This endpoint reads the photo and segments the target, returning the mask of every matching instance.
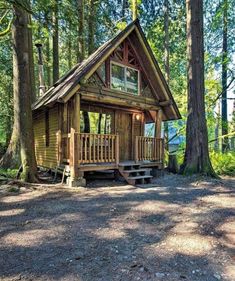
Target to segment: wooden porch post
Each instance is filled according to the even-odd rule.
[[[161,133],[162,117],[162,110],[160,109],[156,112],[155,125],[155,137],[157,138],[161,138]]]
[[[73,108],[71,124],[70,143],[70,174],[69,185],[74,187],[77,186],[83,186],[85,185],[85,181],[84,179],[79,177],[78,163],[80,159],[79,155],[80,147],[80,98],[80,94],[76,93],[74,96],[73,101]]]
[[[164,151],[162,152],[162,142],[160,141],[161,135],[162,116],[162,110],[160,109],[156,112],[155,125],[155,136],[157,139],[156,143],[157,143],[156,147],[157,151],[156,150],[157,159],[161,161],[163,161],[163,157],[162,153],[164,153]]]

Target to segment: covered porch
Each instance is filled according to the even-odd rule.
[[[70,180],[84,177],[84,172],[90,171],[107,170],[128,170],[135,169],[135,176],[145,175],[142,170],[145,167],[162,169],[164,165],[164,141],[161,137],[162,109],[152,110],[153,117],[149,111],[141,108],[128,106],[120,108],[109,104],[100,103],[92,104],[82,100],[80,94],[76,94],[73,99],[73,103],[69,105],[62,123],[67,124],[68,131],[63,130],[58,132],[58,165],[68,165],[70,172]],[[155,125],[154,136],[150,137],[145,135],[145,125],[148,119],[154,120]],[[90,132],[84,132],[86,129],[84,111],[92,121],[89,125]],[[101,128],[100,123],[95,122],[94,116],[97,120],[105,116],[105,126]]]

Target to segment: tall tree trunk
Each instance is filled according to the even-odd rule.
[[[58,0],[53,0],[53,11],[52,16],[53,34],[52,38],[53,42],[53,83],[55,83],[59,78],[59,45],[58,47],[59,42],[58,25]]]
[[[89,10],[88,27],[88,53],[89,55],[94,51],[95,47],[95,34],[97,21],[96,19],[97,5],[97,1],[95,0],[90,0]]]
[[[34,65],[33,47],[32,38],[32,22],[31,15],[28,15],[29,19],[29,26],[28,30],[29,34],[28,38],[29,40],[29,48],[31,51],[29,53],[29,57],[30,63],[29,61],[30,67],[30,73],[32,89],[31,95],[32,93],[32,97],[31,99],[32,103],[36,101],[37,97],[35,83]]]
[[[78,14],[78,49],[77,58],[78,62],[80,62],[84,60],[85,56],[85,49],[84,30],[84,0],[77,0]],[[84,127],[84,132],[86,133],[90,133],[90,122],[89,115],[87,111],[83,111]],[[90,55],[90,44],[93,44],[93,40],[91,43],[90,40],[90,31],[91,25],[93,28],[93,22],[95,22],[95,18],[93,16],[92,20],[92,24],[90,23],[91,19],[89,14],[88,25],[89,32],[88,45],[88,50]],[[93,4],[94,0],[90,0],[90,5],[94,5]],[[94,10],[90,8],[92,7],[90,6],[89,6],[89,11]]]
[[[169,56],[169,2],[168,0],[164,0],[164,62],[165,70],[166,80],[169,86],[170,79],[170,75]],[[166,148],[168,151],[169,145],[168,146],[169,133],[168,122],[166,121],[164,124],[165,133],[166,139]]]
[[[228,5],[227,0],[223,0],[223,37],[222,58],[222,104],[221,109],[222,109],[221,113],[222,117],[222,135],[227,135],[228,133],[228,128],[227,109],[227,68],[228,64],[227,47],[227,34],[228,28],[227,24],[228,18],[227,13]],[[222,139],[222,152],[226,152],[229,148],[228,137],[226,137]]]
[[[218,110],[216,118],[215,134],[215,138],[214,149],[215,151],[219,151],[219,135],[220,119],[220,101],[218,101]]]
[[[125,18],[127,5],[127,0],[123,0],[122,3],[122,16],[123,20],[127,21],[126,20]]]
[[[137,19],[138,15],[138,7],[137,0],[131,0],[132,2],[131,7],[132,5],[132,17],[133,21]]]
[[[29,17],[28,13],[17,5],[13,5],[15,17],[12,28],[13,50],[13,83],[14,99],[16,118],[18,120],[17,124],[18,128],[14,126],[14,130],[18,129],[20,142],[20,153],[22,166],[23,170],[22,175],[22,180],[33,182],[37,180],[37,169],[34,148],[34,141],[32,121],[31,101],[32,95],[31,73],[30,70],[32,61],[31,60],[32,45],[29,45],[31,33],[29,30]],[[17,136],[18,132],[15,132]]]
[[[20,149],[19,130],[19,121],[17,113],[18,111],[18,104],[16,104],[16,100],[15,93],[14,94],[14,119],[13,128],[10,141],[6,152],[3,156],[0,161],[0,166],[3,168],[10,168],[14,169],[19,168],[21,163],[20,154]]]
[[[235,99],[233,103],[232,119],[232,131],[235,132]],[[235,137],[234,135],[231,139],[231,150],[234,150],[235,148]]]
[[[49,36],[46,40],[46,76],[47,80],[46,78],[47,83],[46,83],[48,88],[52,85],[51,72],[51,68],[50,63],[51,59],[50,50],[50,39]]]
[[[208,138],[205,112],[204,87],[204,59],[203,36],[203,0],[186,0],[187,22],[187,45],[188,67],[188,114],[186,130],[186,149],[184,158],[184,162],[181,168],[181,173],[188,174],[198,173],[212,176],[216,176],[210,161],[208,147]]]
[[[78,16],[78,47],[77,58],[78,62],[81,62],[85,57],[85,48],[84,31],[84,0],[77,0]],[[95,21],[94,17],[93,20],[94,21]]]
[[[68,54],[68,69],[70,70],[72,67],[72,44],[71,40],[72,38],[70,29],[68,32],[69,32],[68,38],[67,38]]]
[[[101,134],[101,127],[102,117],[102,113],[99,113],[98,126],[98,134]]]

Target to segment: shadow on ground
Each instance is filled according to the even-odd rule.
[[[57,186],[43,187],[14,194],[0,195],[0,280],[98,280],[102,281],[117,280],[189,280],[193,281],[234,280],[235,256],[235,203],[234,192],[235,180],[230,178],[222,181],[201,180],[169,175],[159,180],[149,188],[137,188],[110,181],[96,182],[90,183],[88,189],[68,189]]]

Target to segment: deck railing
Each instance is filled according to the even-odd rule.
[[[71,133],[58,135],[61,143],[61,149],[58,154],[60,159],[65,163],[70,163],[71,158],[73,163],[77,163],[77,165],[83,164],[102,163],[119,163],[119,136],[111,134],[101,134],[81,133],[73,132]],[[159,138],[137,136],[135,140],[135,156],[134,161],[154,161],[158,162],[163,163],[164,159],[164,140]]]
[[[119,137],[118,135],[106,134],[97,134],[83,133],[79,133],[78,136],[79,140],[78,140],[80,148],[78,160],[79,164],[92,163],[111,163],[113,162],[118,163],[119,161]]]
[[[164,140],[160,138],[148,137],[140,136],[136,136],[135,149],[135,161],[147,161],[145,160],[152,161],[163,162],[164,156]]]

